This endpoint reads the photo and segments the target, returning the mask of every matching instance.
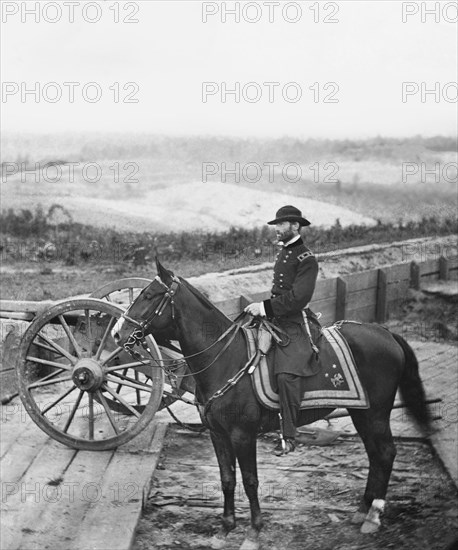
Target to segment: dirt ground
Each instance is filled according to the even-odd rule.
[[[258,457],[261,505],[265,525],[261,538],[262,550],[380,550],[388,548],[399,550],[427,549],[442,550],[458,536],[458,506],[456,489],[429,446],[424,442],[412,440],[397,440],[398,453],[391,480],[382,528],[375,535],[361,535],[358,527],[350,521],[364,487],[367,473],[367,458],[361,441],[355,437],[342,437],[328,447],[304,445],[288,456],[279,458],[270,453],[274,443],[273,434],[267,434],[258,440]],[[222,511],[222,496],[219,486],[219,472],[208,433],[195,434],[171,425],[168,433],[147,506],[138,527],[134,550],[205,549],[212,535],[218,530]],[[240,482],[236,491],[236,510],[239,518],[237,528],[228,536],[228,549],[236,549],[242,542],[249,523],[249,510],[247,500]]]

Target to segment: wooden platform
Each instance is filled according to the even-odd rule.
[[[1,472],[2,488],[0,549],[5,550],[29,550],[38,549],[61,550],[128,550],[133,543],[135,532],[161,450],[168,423],[155,420],[147,429],[131,442],[114,451],[96,452],[72,450],[46,436],[29,418],[20,401],[17,397],[10,403],[1,408]]]
[[[115,451],[103,452],[74,451],[48,438],[29,418],[17,397],[9,404],[1,407],[1,438],[2,526],[0,544],[1,550],[34,549],[63,550],[128,550],[132,545],[136,529],[158,460],[167,426],[167,419],[163,413],[159,414],[149,428],[134,440]],[[453,480],[458,486],[458,459],[457,406],[458,400],[457,347],[438,342],[410,341],[420,362],[421,377],[424,381],[428,397],[441,397],[443,401],[433,406],[433,414],[442,416],[442,420],[435,422],[440,431],[433,437],[434,448]],[[394,436],[415,437],[420,436],[404,410],[399,408],[391,415]],[[333,428],[348,432],[355,431],[348,417],[332,421]],[[180,416],[190,422],[190,415],[183,416],[182,410]]]

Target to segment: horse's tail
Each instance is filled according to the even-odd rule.
[[[402,398],[408,409],[416,420],[424,430],[429,433],[432,431],[432,417],[426,403],[426,398],[423,384],[419,375],[419,367],[417,359],[413,350],[406,340],[399,335],[391,333],[403,350],[405,358],[405,368],[401,377],[399,387]]]

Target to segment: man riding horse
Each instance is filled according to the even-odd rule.
[[[274,351],[274,372],[278,387],[283,441],[279,442],[273,453],[279,456],[294,451],[297,421],[301,402],[306,386],[306,377],[317,373],[318,363],[307,317],[314,314],[307,308],[314,292],[318,271],[318,264],[314,255],[305,245],[300,234],[301,228],[310,225],[309,221],[303,217],[301,211],[293,206],[288,205],[279,209],[274,220],[268,222],[269,225],[274,225],[278,241],[282,248],[277,255],[274,268],[271,298],[262,302],[249,304],[244,310],[254,316],[265,317],[275,322],[287,335],[287,345],[276,345]]]

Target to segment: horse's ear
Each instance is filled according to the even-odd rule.
[[[157,273],[160,278],[165,284],[170,285],[172,281],[173,275],[173,273],[166,269],[160,262],[156,256],[155,258],[157,270]]]

